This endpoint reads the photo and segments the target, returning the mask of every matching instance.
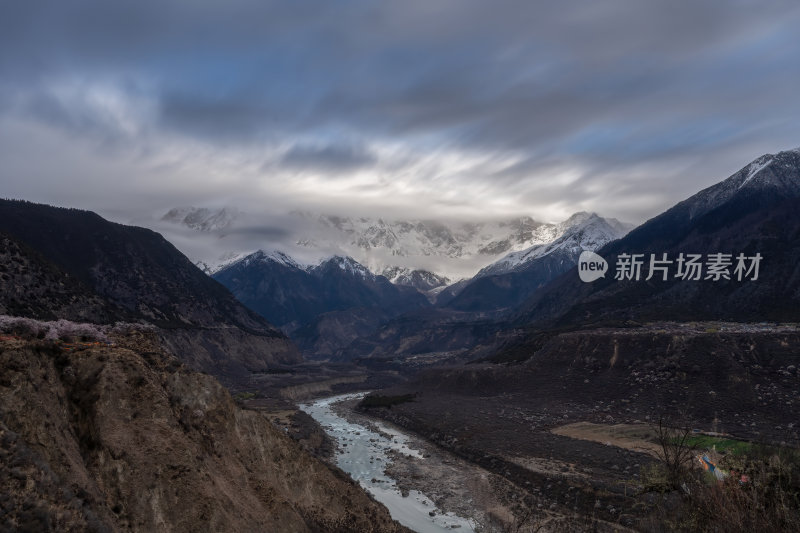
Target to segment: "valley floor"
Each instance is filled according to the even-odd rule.
[[[584,466],[567,463],[554,457],[515,457],[512,462],[543,475],[553,478],[554,482],[533,486],[528,482],[521,486],[503,470],[491,465],[482,465],[431,441],[427,438],[402,428],[410,437],[409,446],[421,451],[424,460],[399,453],[392,453],[392,462],[385,472],[398,481],[399,488],[407,491],[417,490],[429,495],[442,510],[471,518],[477,523],[476,531],[521,531],[536,530],[543,531],[584,530],[588,525],[599,531],[621,531],[626,529],[617,516],[613,521],[604,520],[597,512],[593,516],[580,514],[573,508],[558,505],[555,494],[571,483],[589,479]],[[348,419],[370,427],[376,427],[376,420],[384,421],[393,419],[385,413],[375,416],[357,408],[357,401],[338,403],[337,412]],[[616,450],[606,450],[608,456],[616,458]]]
[[[271,386],[246,403],[266,410],[273,421],[320,456],[332,457],[335,447],[322,429],[292,408],[293,401],[367,389],[392,400],[389,406],[364,409],[351,402],[338,405],[339,414],[368,427],[378,420],[391,423],[414,438],[414,446],[427,455],[426,461],[395,455],[387,472],[401,488],[421,490],[443,509],[476,519],[480,531],[517,531],[654,530],[653,513],[670,513],[682,505],[679,492],[643,491],[657,458],[653,428],[663,416],[670,424],[691,428],[696,436],[715,433],[742,441],[745,446],[765,443],[794,447],[798,446],[797,407],[800,403],[796,325],[658,324],[618,330],[608,328],[558,333],[530,350],[534,357],[503,363],[416,367],[408,373],[343,365],[341,374],[322,364],[316,375],[298,375],[287,381],[271,379]],[[697,454],[714,445],[696,438]]]

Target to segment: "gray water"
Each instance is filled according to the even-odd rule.
[[[453,530],[466,533],[474,533],[474,524],[471,520],[457,516],[451,513],[443,514],[425,494],[415,490],[409,491],[408,497],[403,497],[394,479],[386,475],[385,470],[391,460],[386,452],[393,450],[419,460],[425,460],[421,453],[408,445],[408,437],[401,432],[378,422],[379,433],[361,425],[352,423],[334,413],[331,406],[338,402],[362,397],[367,393],[353,393],[321,399],[308,404],[301,404],[299,408],[314,418],[337,444],[336,464],[389,509],[392,517],[407,527],[419,533],[438,533]],[[431,511],[435,511],[435,516],[429,516]]]

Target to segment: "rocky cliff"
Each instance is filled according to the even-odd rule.
[[[0,343],[0,531],[341,531],[405,531],[390,519],[389,513],[343,474],[318,462],[257,412],[238,408],[226,390],[213,378],[190,370],[161,348],[155,335],[133,332],[113,345],[72,344],[4,338]]]

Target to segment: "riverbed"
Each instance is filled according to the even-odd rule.
[[[391,463],[393,454],[400,454],[418,461],[427,460],[421,452],[410,445],[410,438],[401,431],[380,422],[374,423],[374,430],[364,425],[349,421],[336,413],[333,408],[334,404],[363,397],[367,393],[351,393],[318,400],[298,406],[317,421],[337,445],[335,463],[388,508],[393,518],[418,533],[437,533],[456,530],[460,532],[474,533],[475,526],[472,520],[449,513],[445,513],[438,509],[431,499],[422,492],[412,489],[401,492],[396,480],[386,474],[386,469]]]

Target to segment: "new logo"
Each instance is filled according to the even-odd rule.
[[[584,282],[592,282],[604,276],[608,269],[608,264],[604,258],[597,254],[591,251],[583,251],[579,257],[578,264],[579,277]]]

